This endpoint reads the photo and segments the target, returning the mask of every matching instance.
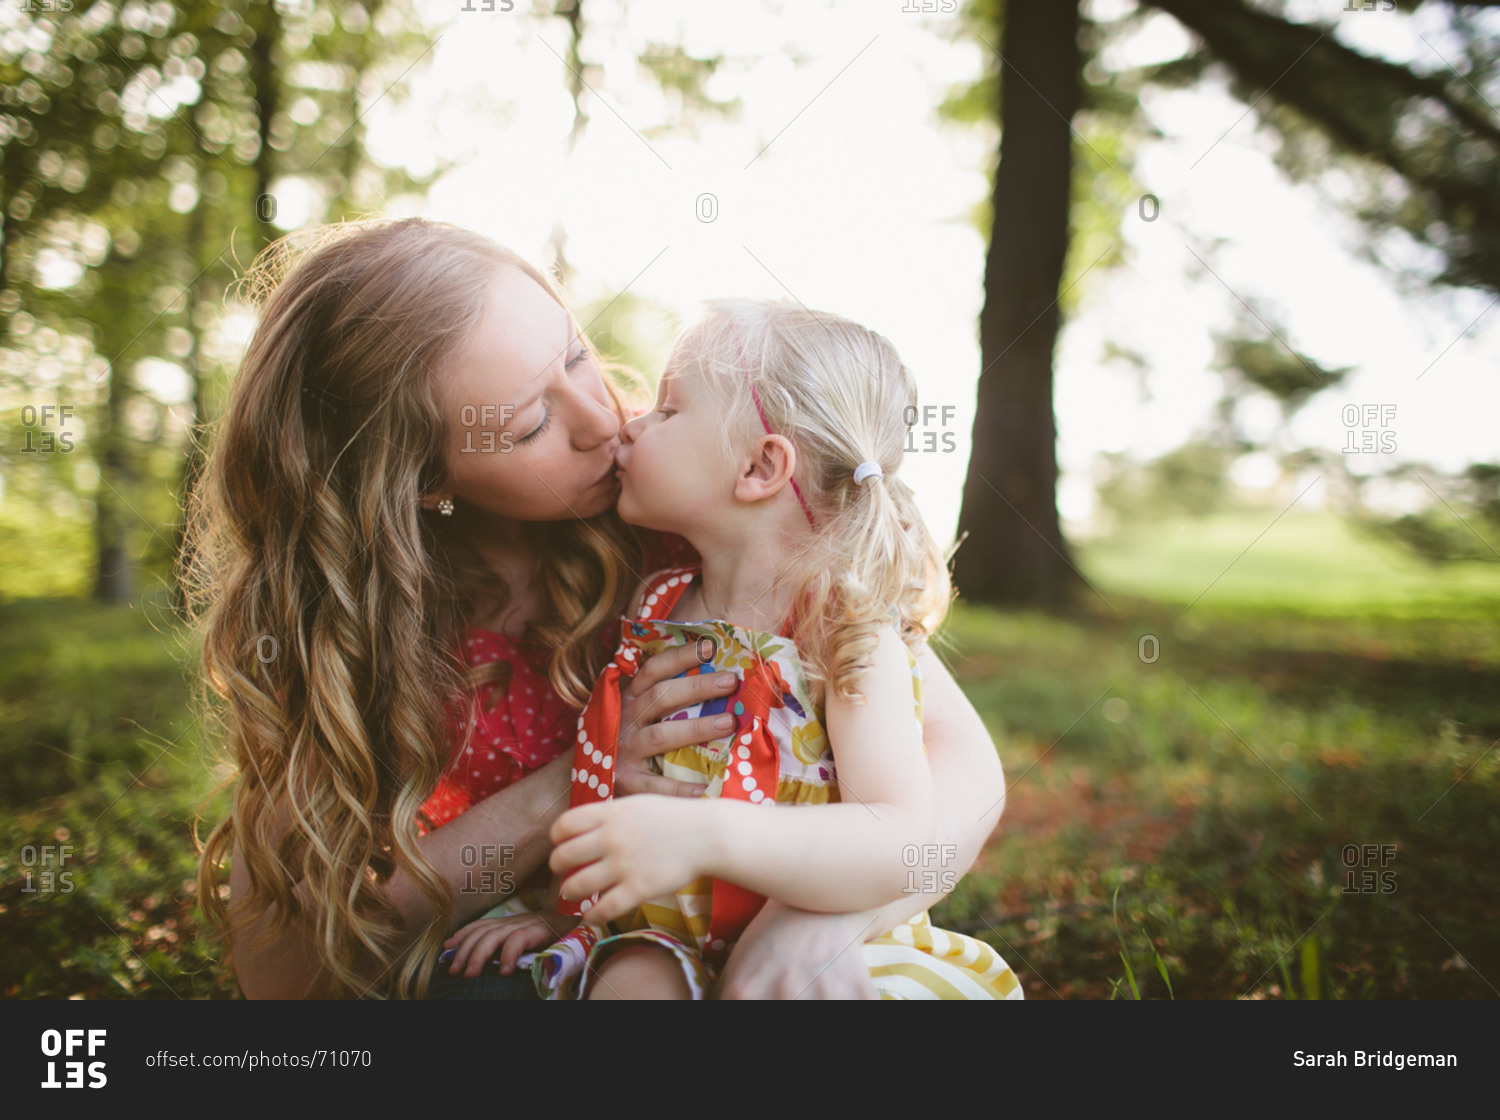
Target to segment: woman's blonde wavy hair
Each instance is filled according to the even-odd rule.
[[[349,223],[276,243],[256,263],[245,282],[264,305],[190,506],[183,582],[202,657],[203,703],[234,768],[232,813],[211,830],[201,853],[198,893],[230,966],[231,921],[219,891],[224,863],[238,845],[249,884],[248,896],[234,899],[235,919],[248,925],[273,911],[265,943],[294,926],[315,940],[326,976],[342,994],[420,995],[452,914],[448,887],[418,847],[422,808],[452,757],[452,715],[496,674],[467,670],[457,652],[463,627],[506,601],[508,590],[420,499],[444,484],[448,427],[434,395],[435,373],[481,319],[496,270],[518,268],[562,304],[546,274],[486,237],[449,225],[411,219]],[[622,613],[641,554],[637,536],[611,511],[594,519],[538,523],[545,608],[524,636],[550,650],[549,679],[560,696],[580,709],[609,654],[597,637],[603,624]],[[436,917],[404,953],[397,948],[408,932],[382,886],[399,871],[429,899]],[[619,388],[606,377],[617,412],[624,416]]]
[[[899,475],[916,404],[916,381],[888,339],[847,319],[783,302],[720,300],[707,303],[705,313],[676,339],[667,368],[675,374],[696,375],[716,393],[727,452],[738,458],[766,433],[747,380],[753,384],[771,432],[787,437],[798,451],[794,477],[815,524],[810,545],[797,544],[793,561],[776,583],[794,588],[791,636],[799,649],[813,702],[821,707],[828,688],[858,703],[863,698],[858,682],[870,666],[880,627],[893,624],[914,654],[939,629],[953,598],[947,560],[927,529],[910,489]],[[854,482],[855,467],[868,460],[878,464],[884,477]]]

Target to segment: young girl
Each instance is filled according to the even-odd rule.
[[[552,828],[559,912],[588,918],[554,945],[560,919],[548,913],[483,918],[454,935],[455,967],[497,953],[507,973],[527,950],[548,946],[531,964],[540,992],[554,998],[704,998],[743,931],[768,896],[809,911],[861,910],[945,874],[942,846],[933,844],[932,779],[922,750],[921,685],[914,654],[945,617],[950,593],[944,562],[898,474],[915,390],[913,378],[885,339],[846,320],[781,304],[721,302],[679,338],[661,379],[657,411],[627,423],[618,459],[623,520],[686,537],[702,557],[702,566],[665,569],[645,580],[622,626],[622,641],[577,725],[571,809]],[[740,680],[733,694],[683,713],[683,718],[719,715],[722,738],[661,755],[665,776],[707,782],[704,798],[613,797],[621,690],[645,659],[682,644],[697,648],[700,673],[732,671]],[[932,928],[922,914],[865,946],[876,989],[886,998],[1022,998],[1005,961],[980,941]]]

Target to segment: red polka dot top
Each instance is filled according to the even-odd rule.
[[[435,790],[423,805],[424,831],[448,823],[479,801],[504,788],[571,749],[579,711],[567,705],[551,686],[547,674],[547,652],[495,631],[475,627],[467,631],[460,640],[467,665],[480,665],[503,659],[511,664],[510,688],[487,687],[469,698],[467,708],[458,705],[449,726],[449,744],[454,757]],[[690,544],[678,537],[654,534],[643,569],[648,572],[676,564],[700,562]],[[605,624],[599,636],[611,653],[620,636],[619,620]],[[468,744],[462,742],[471,722],[474,734]]]

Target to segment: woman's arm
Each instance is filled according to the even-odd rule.
[[[546,833],[567,804],[570,761],[566,755],[478,803],[457,818],[417,842],[448,885],[454,910],[447,931],[489,908],[542,864],[551,848]],[[246,928],[237,927],[234,899],[243,899],[249,891],[248,871],[236,844],[230,878],[232,939],[237,979],[246,998],[327,998],[363,994],[335,992],[320,965],[321,955],[311,937],[291,926],[270,945],[256,944],[260,932],[271,925],[274,909]],[[386,884],[387,894],[406,921],[406,935],[393,952],[403,952],[435,918],[429,900],[408,877],[398,872]],[[312,904],[303,883],[296,888],[303,905]]]
[[[935,889],[903,894],[881,907],[844,914],[812,913],[769,900],[745,931],[725,966],[718,991],[721,998],[751,999],[822,998],[874,998],[875,992],[857,946],[942,900],[951,880],[939,875]],[[937,655],[928,648],[917,658],[924,680],[923,737],[927,750],[935,797],[934,843],[942,855],[952,854],[943,869],[951,866],[953,883],[971,867],[1000,818],[1007,790],[996,748],[978,714]]]
[[[551,850],[548,830],[568,804],[571,751],[512,785],[489,796],[419,841],[424,853],[449,884],[453,910],[448,932],[496,904],[513,883],[518,885],[542,864]],[[621,794],[647,792],[697,796],[702,788],[651,774],[649,757],[692,743],[707,742],[718,735],[707,718],[658,722],[677,711],[727,693],[738,684],[733,677],[721,685],[712,674],[673,679],[699,662],[692,647],[682,647],[648,659],[624,691],[617,786]],[[339,995],[320,968],[321,954],[309,938],[291,927],[272,943],[259,947],[255,939],[270,923],[270,914],[232,934],[237,978],[246,998],[333,998]],[[426,895],[399,873],[386,885],[390,897],[407,922],[409,935],[400,948],[410,945],[433,916]],[[236,921],[234,899],[244,899],[250,886],[239,846],[235,847],[230,879],[230,921]],[[312,903],[301,884],[296,891],[305,906]]]

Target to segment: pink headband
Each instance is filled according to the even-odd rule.
[[[766,434],[774,434],[767,419],[755,388],[743,351],[742,344],[736,343],[742,369]],[[789,478],[792,488],[808,519],[810,526],[816,529],[816,524],[794,478]]]

